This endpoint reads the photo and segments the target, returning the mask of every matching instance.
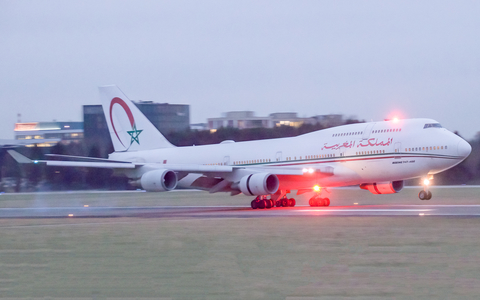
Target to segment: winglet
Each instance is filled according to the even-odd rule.
[[[32,163],[35,161],[33,161],[21,154],[13,150],[7,150],[7,151],[17,162],[18,163]]]

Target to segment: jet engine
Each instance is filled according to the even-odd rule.
[[[256,174],[251,174],[243,177],[240,181],[239,186],[240,191],[244,194],[249,196],[258,195],[266,195],[273,194],[278,191],[279,185],[279,180],[276,175],[268,173],[254,173]]]
[[[374,194],[390,194],[397,193],[401,190],[403,189],[404,183],[402,179],[401,181],[385,182],[362,184],[360,186],[361,189],[364,189],[369,191]]]
[[[143,189],[150,192],[156,192],[169,191],[175,189],[177,182],[177,177],[174,171],[163,169],[158,169],[160,170],[155,170],[147,172],[143,174],[140,180],[140,184]]]

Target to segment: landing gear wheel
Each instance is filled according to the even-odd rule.
[[[269,200],[263,200],[265,203],[265,208],[270,209],[272,208],[272,202]]]
[[[285,198],[281,200],[283,208],[284,207],[288,207],[289,205],[289,200]]]
[[[328,198],[324,198],[324,206],[329,206],[330,204],[330,199]]]
[[[278,200],[276,202],[276,207],[281,207],[281,202],[282,201]]]
[[[271,204],[271,208],[275,207],[275,201],[271,199],[269,199],[269,200]]]
[[[432,198],[432,194],[431,191],[428,191],[427,194],[426,198],[424,199],[429,200]]]
[[[429,194],[425,191],[420,191],[418,197],[419,195],[419,199],[422,200],[426,200],[428,195]]]
[[[314,199],[316,198],[313,198],[309,199],[309,205],[313,207],[314,205],[315,207]]]
[[[296,204],[296,200],[294,198],[290,198],[288,202],[289,202],[289,206],[292,207],[294,207]]]
[[[266,202],[263,200],[259,200],[258,203],[258,208],[263,209],[267,208],[266,207]]]
[[[251,203],[251,208],[253,209],[257,209],[258,207],[258,201],[256,200],[252,200]]]

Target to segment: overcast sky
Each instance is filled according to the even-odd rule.
[[[97,86],[116,83],[130,99],[183,104],[190,104],[191,123],[206,122],[207,117],[218,117],[224,112],[238,110],[254,110],[259,117],[273,112],[296,111],[301,116],[338,113],[367,120],[381,120],[396,113],[405,118],[426,117],[435,119],[451,130],[457,130],[469,140],[480,130],[480,1],[404,1],[279,1],[178,1],[48,1],[0,0],[0,138],[13,138],[13,127],[20,112],[22,121],[83,121],[82,104],[99,104]]]

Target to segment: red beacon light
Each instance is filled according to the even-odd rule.
[[[386,121],[391,121],[395,123],[396,123],[400,120],[399,119],[398,117],[394,117],[392,118],[388,118],[383,120]]]

